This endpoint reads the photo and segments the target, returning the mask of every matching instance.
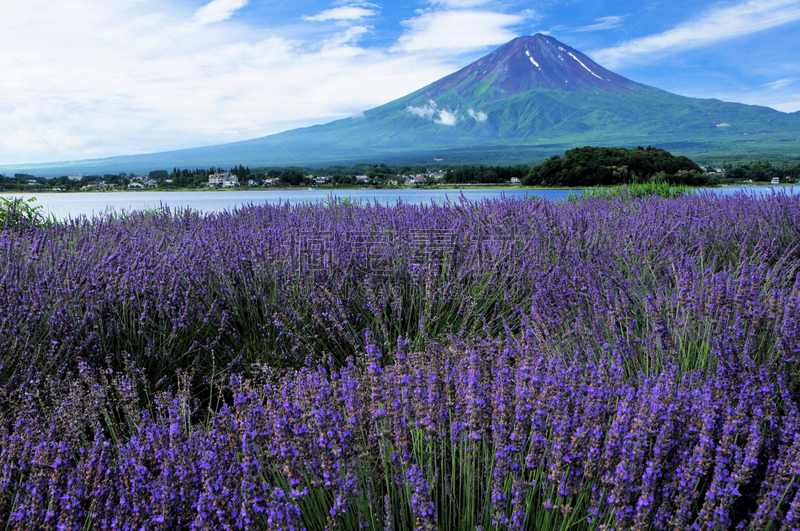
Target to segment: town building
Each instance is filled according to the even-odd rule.
[[[209,179],[208,184],[211,186],[219,185],[223,187],[231,187],[238,186],[238,177],[235,175],[233,175],[229,172],[216,172],[209,175]]]

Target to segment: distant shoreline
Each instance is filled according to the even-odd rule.
[[[90,190],[47,190],[43,189],[21,190],[0,190],[0,196],[10,194],[104,194],[131,193],[220,192],[244,192],[289,191],[295,192],[312,191],[328,191],[377,190],[415,191],[438,190],[577,190],[600,189],[612,189],[621,185],[615,185],[584,187],[570,187],[564,186],[550,187],[500,184],[495,185],[485,184],[459,184],[437,185],[419,187],[404,186],[374,187],[344,186],[338,187],[273,187],[235,187],[167,188],[133,189],[126,188],[109,190],[98,189]],[[731,186],[740,187],[779,187],[798,186],[800,183],[788,183],[772,184],[767,181],[757,183],[726,183],[713,186],[709,185],[701,186],[686,186],[692,189],[719,188]]]
[[[421,187],[363,187],[353,186],[331,187],[268,187],[186,188],[117,189],[109,190],[46,190],[42,189],[22,190],[7,190],[0,191],[0,195],[7,194],[27,194],[32,193],[61,194],[65,193],[84,194],[146,193],[161,192],[165,193],[186,192],[244,192],[287,191],[299,192],[308,191],[389,190],[405,191],[448,190],[571,190],[598,189],[613,189],[620,185],[581,187],[569,187],[565,186],[553,187],[513,185],[494,185],[486,184],[474,185],[464,184],[462,185],[437,185]],[[732,186],[791,186],[796,183],[782,183],[778,185],[771,185],[767,183],[737,183]],[[716,186],[690,186],[687,188],[717,188],[724,185]]]

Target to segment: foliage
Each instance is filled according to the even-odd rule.
[[[522,165],[503,167],[491,166],[493,167],[477,166],[471,166],[450,170],[446,172],[442,180],[446,183],[508,183],[515,177],[522,179],[528,172],[530,167]]]
[[[393,178],[396,176],[396,172],[385,164],[380,164],[371,166],[364,174],[371,179],[384,179]]]
[[[230,173],[237,176],[240,181],[247,179],[251,177],[252,173],[249,167],[245,167],[240,164],[230,169]]]
[[[148,177],[153,180],[159,180],[157,181],[165,180],[169,178],[169,173],[165,170],[155,170],[149,172]],[[108,176],[109,178],[112,176]]]
[[[271,170],[267,172],[267,178],[278,178],[282,184],[296,186],[306,184],[306,179],[304,174],[300,169],[293,168],[277,170]]]
[[[725,165],[726,172],[725,177],[727,181],[740,182],[750,180],[757,182],[770,182],[773,178],[777,178],[785,183],[787,177],[791,180],[795,181],[800,178],[800,164],[791,164],[783,166],[773,166],[769,161],[759,160],[749,164],[744,164],[737,166]]]
[[[608,189],[606,188],[594,188],[583,191],[579,194],[570,193],[568,196],[568,201],[575,201],[592,198],[601,199],[606,199],[617,198],[624,201],[649,196],[655,196],[665,199],[673,199],[693,193],[694,189],[683,186],[671,186],[666,180],[660,179],[658,175],[646,183],[633,183]]]
[[[192,170],[184,169],[174,168],[171,173],[173,185],[177,187],[187,187],[196,188],[206,186],[208,183],[208,176],[218,171],[222,171],[222,168],[216,168],[212,166],[208,169],[198,168]]]
[[[331,182],[335,185],[354,185],[358,184],[357,179],[353,176],[337,174],[334,174],[331,179]]]
[[[56,221],[54,216],[45,214],[41,205],[32,206],[36,199],[33,197],[26,199],[19,197],[0,197],[0,230],[4,230],[20,228],[31,228],[42,227],[54,224]]]
[[[321,204],[252,206],[216,214],[160,209],[0,233],[0,519],[13,528],[75,528],[434,529],[778,529],[795,527],[800,504],[800,439],[797,435],[800,381],[800,326],[796,276],[800,268],[800,196],[694,193],[667,200],[626,188],[598,199],[561,202],[511,199],[430,206],[361,204],[333,197]],[[665,190],[656,184],[631,189]]]
[[[522,181],[524,185],[543,186],[591,187],[644,182],[656,176],[674,185],[707,185],[712,183],[698,166],[686,157],[675,157],[665,150],[650,147],[646,149],[639,147],[635,149],[592,147],[588,146],[567,151],[563,157],[552,157],[543,163],[532,168]]]

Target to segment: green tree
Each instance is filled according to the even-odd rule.
[[[540,164],[531,168],[523,180],[525,185],[547,186],[554,187],[558,186],[583,187],[647,182],[659,172],[663,172],[667,181],[674,184],[698,185],[709,184],[711,179],[705,176],[699,166],[686,157],[676,157],[664,150],[651,147],[630,149],[586,146],[567,151],[563,157],[552,157]],[[680,171],[689,172],[678,175]]]

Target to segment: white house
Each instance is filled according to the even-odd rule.
[[[238,176],[230,174],[230,172],[216,172],[209,175],[209,179],[208,184],[213,186],[214,185],[220,185],[224,187],[229,187],[238,186]]]
[[[77,174],[75,175],[68,175],[67,178],[72,181],[81,181],[83,178],[83,174]]]

